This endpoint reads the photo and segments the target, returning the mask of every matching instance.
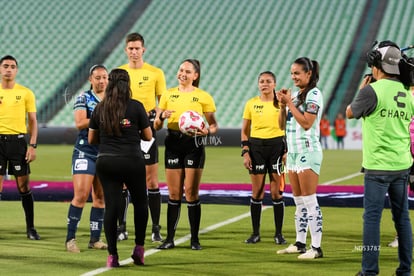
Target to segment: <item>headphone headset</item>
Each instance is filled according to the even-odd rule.
[[[414,46],[410,45],[402,49],[395,43],[389,40],[386,40],[379,43],[378,47],[374,48],[378,41],[375,41],[372,46],[370,51],[366,53],[367,64],[370,68],[374,66],[382,70],[383,70],[381,65],[382,57],[381,53],[377,50],[380,48],[390,46],[395,47],[401,51],[402,57],[399,63],[400,74],[399,78],[402,83],[406,86],[414,86],[414,57],[409,57],[402,52],[409,50],[414,48]]]
[[[370,69],[373,65],[374,66],[382,70],[381,63],[382,59],[382,55],[378,50],[378,48],[382,48],[384,47],[391,46],[400,49],[398,45],[395,43],[389,40],[385,40],[385,41],[380,42],[377,48],[370,50],[367,54],[367,64]],[[378,42],[379,41],[375,41],[372,46],[371,48],[375,48],[374,47]]]

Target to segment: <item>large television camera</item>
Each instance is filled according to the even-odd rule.
[[[382,47],[391,46],[395,47],[400,49],[402,58],[399,63],[399,69],[400,73],[399,78],[402,83],[406,86],[411,87],[409,86],[414,86],[414,57],[408,57],[405,53],[406,51],[414,48],[414,45],[410,45],[406,47],[401,48],[393,42],[388,40],[380,42],[378,48],[374,48],[379,41],[374,41],[372,48],[367,54],[366,59],[367,57],[367,63],[368,67],[375,66],[381,68],[381,53],[377,49]],[[375,81],[374,78],[371,82]]]
[[[401,59],[399,64],[400,74],[400,80],[404,85],[409,86],[414,86],[414,57],[408,57],[404,52],[406,51],[414,48],[414,44],[409,46],[401,49],[402,59]]]

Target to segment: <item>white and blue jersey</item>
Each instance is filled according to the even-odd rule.
[[[80,130],[74,148],[72,158],[72,174],[88,174],[95,175],[95,163],[97,158],[98,152],[98,145],[90,145],[88,142],[88,128]],[[74,111],[79,110],[85,110],[88,118],[90,118],[92,113],[96,106],[100,101],[99,97],[91,90],[89,90],[82,93],[76,98],[73,109]]]

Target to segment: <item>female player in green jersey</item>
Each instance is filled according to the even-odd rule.
[[[296,208],[295,216],[296,236],[296,243],[284,249],[277,252],[278,254],[297,253],[303,253],[297,257],[300,259],[310,259],[321,258],[323,255],[321,248],[322,230],[322,215],[316,194],[317,187],[323,155],[319,137],[320,133],[319,126],[323,111],[323,97],[321,92],[316,86],[319,79],[319,63],[306,57],[302,57],[295,60],[291,67],[291,77],[295,85],[299,90],[291,94],[290,90],[284,89],[277,92],[278,97],[285,108],[281,108],[279,119],[279,124],[285,129],[286,133],[288,151],[287,156],[286,165]],[[311,238],[311,245],[310,249],[306,251],[306,239],[308,226],[309,226]]]

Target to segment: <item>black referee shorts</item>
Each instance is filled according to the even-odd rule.
[[[268,139],[250,138],[249,140],[250,144],[250,148],[249,152],[252,162],[252,168],[249,173],[253,174],[279,173],[280,173],[282,169],[282,161],[283,155],[285,151],[285,147],[284,136],[280,136],[282,137],[277,137]]]
[[[30,166],[26,161],[27,143],[24,134],[12,135],[0,135],[0,175],[6,175],[6,169],[8,169],[8,175],[23,176],[30,174]]]
[[[159,162],[159,155],[158,146],[157,142],[156,131],[153,127],[153,124],[150,124],[151,129],[153,134],[153,137],[155,140],[151,146],[147,153],[146,153],[142,151],[144,158],[145,165],[151,165],[155,164]]]
[[[204,168],[205,158],[205,148],[203,144],[198,144],[196,138],[188,136],[178,131],[169,130],[165,140],[165,168],[168,169],[200,168]]]

